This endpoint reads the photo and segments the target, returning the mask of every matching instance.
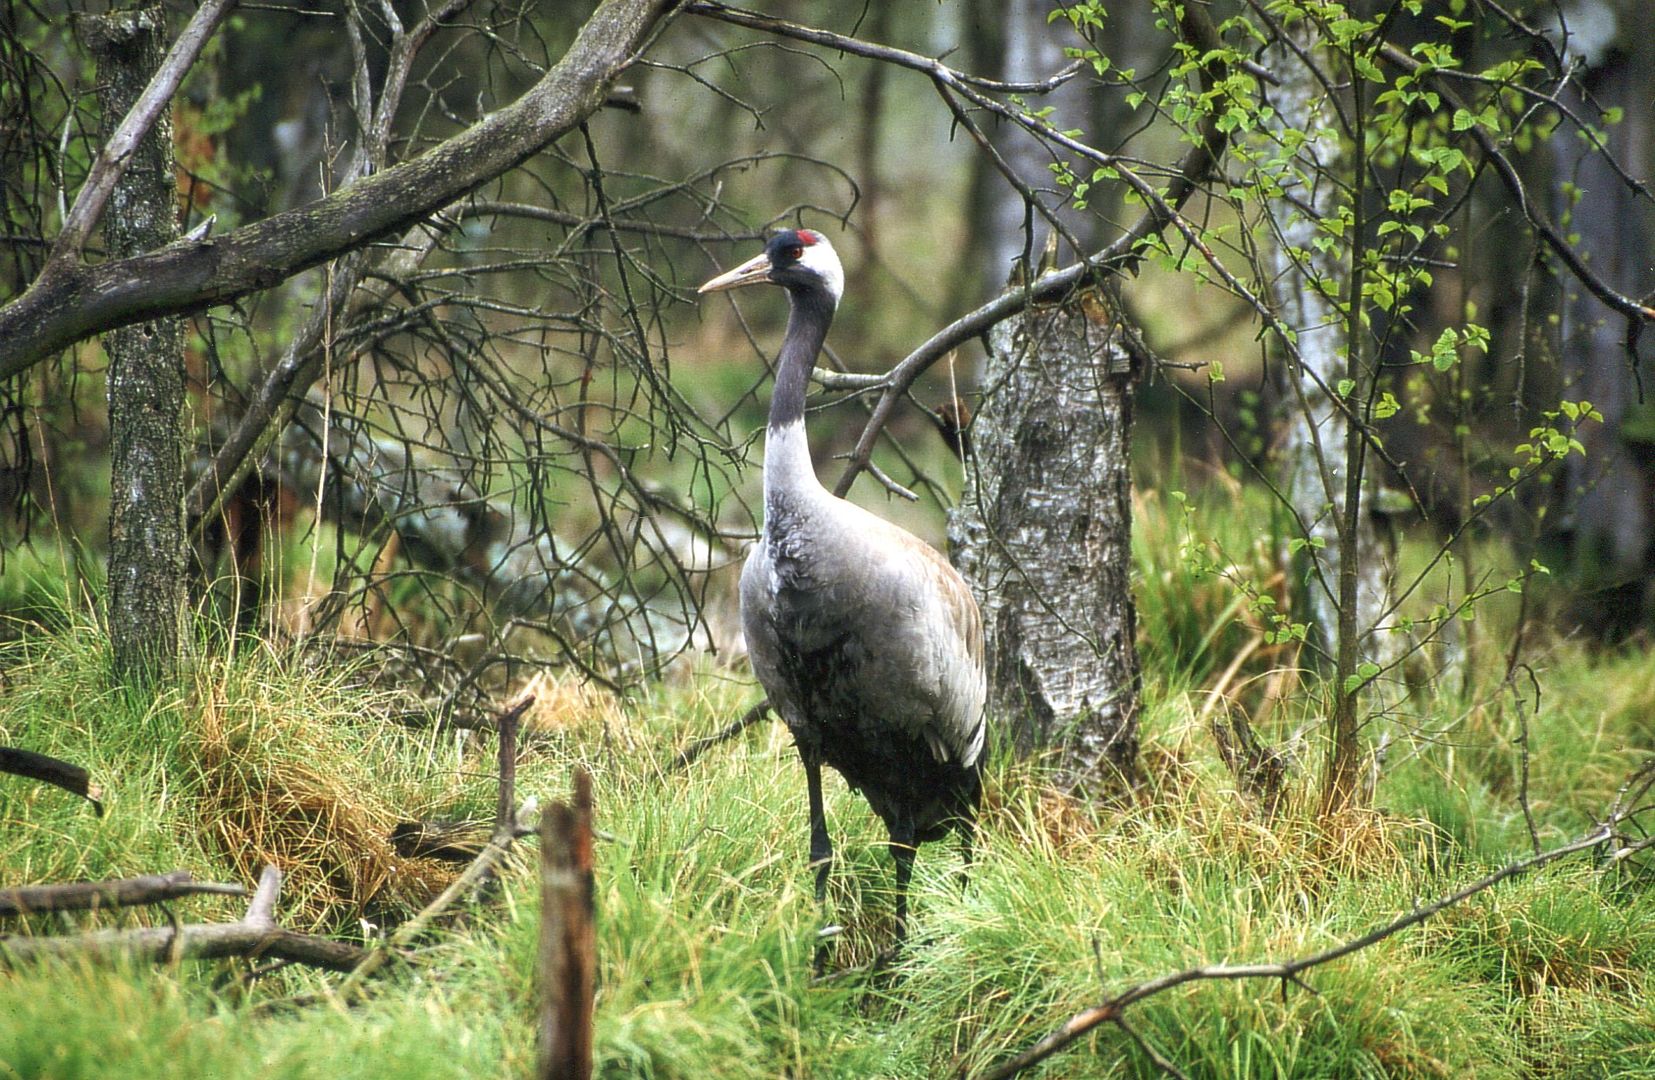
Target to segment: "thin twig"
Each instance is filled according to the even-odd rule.
[[[1628,817],[1639,796],[1629,794],[1638,789],[1636,781],[1655,786],[1655,759],[1629,779],[1606,820],[1575,840],[1509,864],[1460,889],[1348,941],[1313,954],[1286,962],[1243,965],[1206,965],[1160,976],[1133,986],[1098,1005],[1075,1014],[1057,1028],[1009,1060],[979,1075],[979,1080],[1005,1080],[1046,1059],[1103,1023],[1116,1023],[1129,1006],[1177,986],[1200,981],[1255,979],[1281,980],[1284,989],[1290,983],[1309,989],[1301,977],[1302,973],[1360,951],[1420,923],[1508,879],[1531,871],[1572,854],[1598,847],[1615,837],[1615,826]]]
[[[761,700],[740,717],[715,734],[698,738],[681,749],[666,772],[673,773],[685,770],[705,752],[715,746],[735,738],[760,721],[764,719],[770,707],[768,700]]]

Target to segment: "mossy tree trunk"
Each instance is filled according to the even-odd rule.
[[[132,684],[170,677],[177,667],[185,596],[185,555],[183,410],[185,401],[182,321],[175,317],[110,330],[102,339],[109,361],[107,373],[111,448],[111,496],[108,613],[116,678]],[[160,248],[178,237],[170,121],[164,113],[143,140],[112,194],[104,224],[105,241],[112,257],[125,257]],[[154,7],[86,18],[80,25],[97,60],[103,138],[109,138],[162,62],[167,39],[163,9]]]
[[[1111,306],[1100,291],[1088,290],[1060,306],[1034,308],[992,330],[983,401],[973,427],[965,500],[950,527],[958,561],[983,606],[993,715],[1012,731],[1021,752],[1055,750],[1061,775],[1077,791],[1135,772],[1140,671],[1135,650],[1135,612],[1130,587],[1132,366]]]

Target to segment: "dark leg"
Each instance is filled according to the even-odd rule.
[[[826,824],[821,782],[820,764],[806,756],[804,760],[807,782],[811,836],[810,841],[810,864],[816,871],[816,899],[819,904],[825,901],[827,884],[832,861],[832,848]]]
[[[896,945],[900,948],[906,937],[908,906],[908,893],[916,851],[914,834],[911,827],[905,823],[890,828],[890,849],[896,865],[896,884],[897,890],[895,924]]]
[[[832,861],[832,848],[826,824],[821,784],[820,763],[807,755],[801,755],[806,773],[811,836],[810,843],[810,865],[816,869],[815,897],[819,906],[825,905],[827,885]],[[827,957],[827,943],[824,939],[817,947],[813,963],[813,970],[818,976],[824,971]]]

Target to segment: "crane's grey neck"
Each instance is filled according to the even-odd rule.
[[[790,316],[786,333],[778,358],[775,385],[767,424],[771,430],[802,420],[811,370],[820,352],[835,311],[834,299],[824,289],[789,289]]]
[[[778,358],[774,389],[768,419],[764,475],[768,519],[776,503],[789,495],[820,487],[812,464],[803,419],[810,375],[834,315],[835,298],[824,289],[789,289],[790,315],[787,331]]]

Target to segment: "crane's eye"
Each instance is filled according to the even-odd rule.
[[[801,259],[804,253],[803,247],[795,247],[788,249],[787,255],[790,260],[797,260]]]

